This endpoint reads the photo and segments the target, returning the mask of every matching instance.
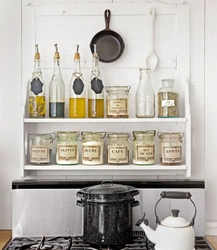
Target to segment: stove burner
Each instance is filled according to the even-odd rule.
[[[109,247],[103,248],[83,243],[83,236],[62,236],[51,238],[45,238],[44,236],[40,239],[36,239],[21,237],[14,238],[10,244],[5,250],[50,250],[48,249],[55,250],[154,250],[154,244],[148,240],[147,236],[145,235],[143,231],[134,231],[133,242],[129,244],[125,244],[124,246],[118,246],[114,248]],[[214,250],[206,241],[203,237],[195,237],[195,250]]]

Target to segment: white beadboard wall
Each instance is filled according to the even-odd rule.
[[[217,151],[217,145],[215,141],[217,114],[215,108],[217,104],[217,64],[216,60],[217,56],[217,28],[216,23],[217,1],[213,0],[163,0],[159,2],[175,4],[189,4],[191,12],[191,38],[190,49],[191,55],[190,70],[191,74],[190,97],[192,117],[192,178],[197,179],[205,179],[206,183],[206,234],[217,234],[217,197],[215,193],[217,189],[217,169],[214,165],[215,161],[215,155]],[[21,0],[0,0],[0,35],[1,39],[0,54],[0,120],[0,136],[1,140],[0,159],[0,229],[11,229],[11,183],[13,179],[19,178],[19,165],[20,159],[19,155],[20,149],[19,123],[21,84]],[[96,2],[107,2],[111,3],[124,2],[140,2],[136,0],[127,1],[121,0],[91,0],[82,1],[70,0],[65,0],[66,3]],[[54,0],[47,0],[43,3],[52,3]],[[143,1],[146,2],[158,2],[157,0]],[[36,5],[38,0],[35,0]]]

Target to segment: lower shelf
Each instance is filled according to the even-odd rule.
[[[119,175],[117,176],[124,175],[180,175],[186,175],[187,167],[186,165],[172,166],[164,166],[159,164],[146,166],[140,165],[109,165],[103,164],[105,165],[86,166],[88,165],[45,165],[38,166],[32,165],[25,165],[23,170],[32,171],[37,171],[37,174],[41,174],[46,172],[50,174],[57,175]]]

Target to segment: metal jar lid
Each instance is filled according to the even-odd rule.
[[[90,202],[110,203],[111,202],[121,202],[125,200],[128,201],[132,201],[134,196],[140,193],[134,187],[126,185],[116,184],[115,184],[111,181],[104,181],[99,185],[97,185],[84,188],[79,191],[78,191],[76,195],[80,197],[84,200]]]

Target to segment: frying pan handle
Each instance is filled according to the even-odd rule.
[[[106,9],[104,13],[105,23],[105,27],[106,25],[105,29],[107,30],[111,29],[109,27],[110,22],[111,12],[109,9]]]

